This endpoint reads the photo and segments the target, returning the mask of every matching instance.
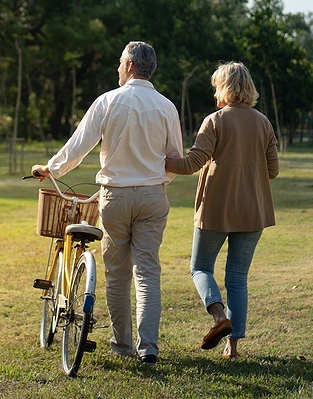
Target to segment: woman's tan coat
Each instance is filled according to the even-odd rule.
[[[273,179],[279,174],[279,165],[276,144],[277,143],[272,126],[267,117],[255,109],[243,104],[232,104],[227,106],[205,118],[198,132],[195,143],[185,158],[171,159],[167,164],[167,169],[172,172],[180,174],[192,174],[201,168],[196,195],[195,212],[195,226],[202,229],[230,232],[257,231],[275,224],[274,210],[269,179]]]

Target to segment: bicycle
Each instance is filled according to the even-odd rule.
[[[96,342],[87,339],[94,327],[93,309],[95,300],[96,276],[96,262],[92,253],[87,250],[87,244],[96,240],[101,240],[103,234],[101,230],[94,226],[98,218],[98,203],[99,191],[89,197],[83,194],[70,195],[61,191],[55,179],[50,174],[49,179],[56,190],[39,188],[39,194],[37,228],[37,233],[43,236],[50,237],[55,241],[54,254],[51,247],[48,260],[45,279],[35,279],[33,287],[43,290],[42,294],[43,304],[40,332],[40,347],[45,348],[50,347],[58,328],[63,328],[62,347],[62,363],[65,373],[72,377],[76,376],[80,366],[84,352],[94,352],[96,348]],[[22,179],[33,178],[33,176],[26,176]]]

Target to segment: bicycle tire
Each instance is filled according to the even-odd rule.
[[[67,320],[66,325],[63,330],[62,349],[62,362],[65,373],[72,377],[76,376],[82,360],[92,317],[94,299],[95,297],[96,270],[94,256],[89,252],[85,252],[80,257],[74,270],[71,291],[69,297],[69,305],[67,315]]]
[[[46,294],[43,299],[43,305],[41,321],[40,336],[40,346],[43,348],[48,348],[53,342],[56,331],[56,327],[57,321],[54,320],[56,316],[57,308],[57,297],[59,293],[62,266],[63,258],[63,250],[60,250],[57,257],[58,264],[57,266],[51,265],[53,268],[53,273],[50,281],[52,282],[51,286]]]

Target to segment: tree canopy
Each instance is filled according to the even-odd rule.
[[[156,88],[174,102],[180,112],[184,136],[190,141],[204,116],[216,109],[210,85],[210,77],[218,62],[234,60],[244,62],[249,68],[261,96],[257,107],[268,116],[276,128],[288,133],[290,142],[296,129],[312,129],[313,53],[313,40],[312,36],[313,14],[285,14],[281,0],[256,0],[251,8],[247,8],[247,0],[71,0],[61,2],[28,0],[3,0],[0,5],[1,18],[0,27],[1,100],[0,105],[0,139],[17,136],[27,139],[39,139],[48,135],[60,140],[69,136],[92,101],[102,92],[116,88],[118,84],[117,69],[120,55],[125,45],[131,40],[143,40],[153,45],[158,56],[158,68],[152,80]]]

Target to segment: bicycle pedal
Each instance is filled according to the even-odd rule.
[[[53,284],[52,283],[50,280],[39,279],[35,279],[33,285],[34,288],[38,288],[40,289],[47,290],[51,288]]]
[[[97,346],[96,342],[95,341],[87,340],[86,341],[84,346],[84,350],[85,352],[89,352],[91,353],[95,351]]]

